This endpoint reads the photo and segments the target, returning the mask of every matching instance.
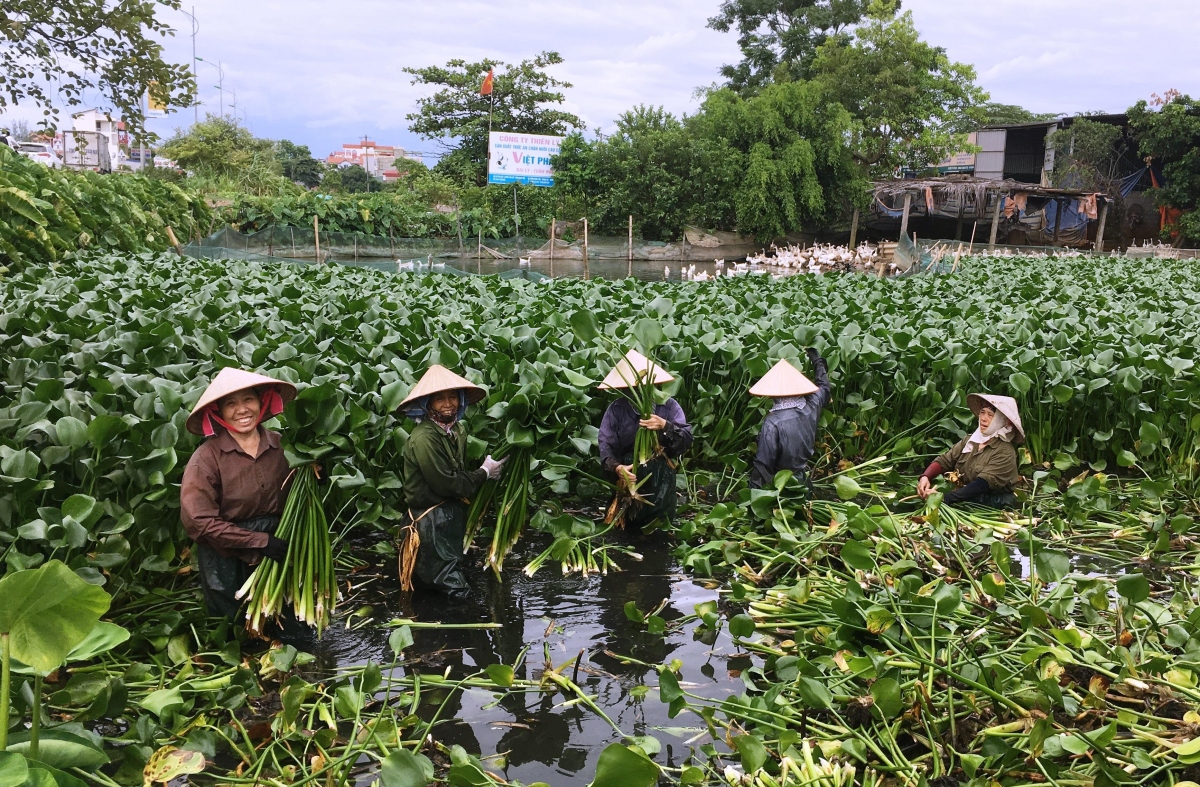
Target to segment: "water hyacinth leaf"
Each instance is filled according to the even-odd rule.
[[[640,748],[632,749],[618,743],[612,743],[603,750],[597,763],[596,775],[589,787],[653,787],[659,780],[659,767],[649,759]]]
[[[0,787],[20,787],[26,780],[28,776],[28,767],[24,756],[17,752],[0,752]]]
[[[735,638],[740,639],[744,639],[753,635],[756,630],[756,625],[753,619],[748,615],[743,613],[737,615],[729,620],[729,632]]]
[[[747,774],[751,774],[761,769],[766,763],[769,755],[762,741],[753,735],[742,735],[734,738],[733,742],[739,754],[740,762],[743,769]]]
[[[1035,566],[1039,577],[1043,582],[1052,583],[1058,582],[1071,571],[1070,557],[1066,554],[1057,550],[1043,549],[1036,552],[1035,559]]]
[[[433,763],[424,755],[402,748],[388,755],[381,763],[379,776],[382,787],[426,787],[434,780],[435,770]]]
[[[92,419],[88,426],[87,431],[89,440],[96,449],[103,449],[116,437],[128,429],[128,424],[121,418],[111,415],[101,415]]]
[[[660,753],[662,748],[661,743],[658,739],[650,735],[636,735],[627,737],[625,740],[626,745],[630,746],[634,746],[641,750],[646,756],[653,757]]]
[[[806,708],[814,710],[825,710],[832,708],[832,696],[828,690],[823,684],[812,678],[801,676],[796,683],[799,695]]]
[[[870,693],[875,705],[883,715],[885,720],[889,720],[897,716],[902,711],[904,706],[901,696],[901,689],[899,683],[890,677],[878,678],[871,686]]]
[[[841,500],[846,501],[851,500],[863,492],[862,488],[856,480],[844,475],[839,475],[834,480],[834,486],[838,496]]]
[[[183,706],[184,702],[179,687],[156,690],[145,697],[139,705],[160,718]]]
[[[882,634],[892,627],[895,623],[895,616],[887,609],[883,607],[874,607],[867,612],[865,617],[868,631],[873,634],[878,635]]]
[[[659,673],[659,690],[660,700],[665,704],[670,704],[684,697],[684,694],[674,673],[664,668]]]
[[[993,572],[984,575],[981,580],[981,585],[985,593],[997,600],[1002,600],[1006,594],[1007,586],[1004,576],[999,573]]]
[[[39,746],[37,762],[57,769],[80,768],[86,770],[93,770],[108,763],[111,759],[91,740],[64,730],[51,728],[41,730],[39,736]],[[8,751],[20,754],[28,758],[30,745],[30,732],[25,730],[9,734]],[[36,763],[30,762],[31,772]]]
[[[872,571],[875,567],[875,561],[870,547],[858,541],[848,540],[842,545],[841,556],[844,563],[850,568],[863,571]]]
[[[644,353],[649,353],[662,344],[664,337],[662,322],[654,319],[644,318],[635,323],[632,332],[635,339]],[[638,369],[634,372],[644,374],[645,370]]]
[[[635,601],[627,601],[623,607],[624,613],[626,617],[629,621],[641,624],[645,622],[645,614],[639,610]]]
[[[43,675],[47,675],[62,664],[73,649],[83,642],[109,607],[111,599],[103,589],[85,582],[61,562],[54,560],[34,570],[11,572],[0,580],[0,632],[10,633],[11,656]]]
[[[590,343],[600,336],[600,332],[596,318],[596,312],[589,310],[577,310],[570,315],[569,322],[576,337],[585,343]]]
[[[1132,603],[1138,603],[1148,600],[1151,594],[1151,587],[1145,576],[1139,573],[1122,575],[1116,582],[1116,587],[1119,594]]]
[[[391,633],[388,640],[389,646],[395,655],[400,656],[405,649],[413,645],[413,637],[411,628],[407,626],[400,626]]]
[[[498,686],[507,688],[513,686],[514,675],[514,671],[511,666],[503,664],[491,664],[486,667],[486,672],[492,682]]]
[[[71,416],[66,416],[55,422],[55,431],[59,445],[71,448],[80,448],[88,443],[88,433],[87,426],[83,421]]]
[[[1029,392],[1032,386],[1032,380],[1025,374],[1021,372],[1017,372],[1009,376],[1009,382],[1014,390],[1023,395]]]
[[[0,471],[11,483],[36,478],[40,464],[39,458],[34,454],[26,449],[13,452],[4,457],[0,462]]]
[[[144,767],[143,774],[147,783],[155,782],[166,783],[182,776],[201,773],[206,767],[205,756],[201,752],[177,748],[173,746],[165,746],[154,753]]]

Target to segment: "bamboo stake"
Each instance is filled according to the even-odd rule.
[[[318,218],[315,214],[313,218],[314,234],[314,241],[316,261],[319,265],[321,259],[319,241],[319,229]]]
[[[556,218],[552,218],[550,238],[550,274],[552,278],[554,275],[554,263],[556,240]]]
[[[627,276],[632,277],[633,245],[633,216],[629,215],[628,232],[628,267]]]
[[[989,250],[994,250],[998,239],[998,235],[1001,207],[1001,202],[1004,196],[998,191],[996,195],[995,205],[993,209],[992,222],[990,233],[989,246]]]
[[[179,257],[182,258],[185,256],[183,249],[180,243],[174,233],[172,227],[168,225],[165,227],[166,233],[172,246],[173,246]]]
[[[976,220],[973,226],[970,242],[968,249],[968,257],[972,254],[973,250],[973,246],[975,239],[978,226],[978,221]]]

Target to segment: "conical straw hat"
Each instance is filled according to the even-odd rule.
[[[817,386],[787,360],[783,358],[773,368],[750,389],[750,394],[754,396],[775,398],[784,397],[804,396],[815,393],[819,390]]]
[[[1013,397],[984,394],[969,394],[968,399],[968,405],[972,412],[977,416],[984,403],[990,404],[995,410],[1005,415],[1015,428],[1017,435],[1013,442],[1019,445],[1025,441],[1025,434],[1016,401]]]
[[[186,429],[193,434],[204,436],[202,420],[204,413],[209,406],[218,402],[223,398],[231,394],[248,389],[272,386],[280,396],[269,405],[269,411],[263,418],[263,421],[280,414],[286,404],[296,397],[296,387],[290,383],[232,367],[223,368],[205,390],[186,421]]]
[[[440,365],[435,365],[430,367],[410,392],[408,396],[397,408],[400,412],[406,412],[412,404],[425,397],[445,391],[458,390],[466,390],[467,405],[476,404],[487,396],[487,391],[446,368]]]
[[[625,389],[648,380],[653,386],[672,382],[675,378],[666,371],[635,350],[630,350],[606,377],[599,386],[599,390],[612,390]]]

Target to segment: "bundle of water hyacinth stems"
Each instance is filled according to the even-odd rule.
[[[630,402],[643,421],[653,415],[656,402],[656,390],[653,383],[654,375],[653,361],[648,359],[648,368],[644,370],[633,370],[636,379],[628,380],[622,375],[622,379],[629,386],[623,394]],[[605,522],[623,529],[627,512],[630,506],[641,504],[644,500],[637,490],[646,478],[631,487],[618,484],[618,492],[609,509]],[[633,458],[633,472],[635,476],[640,468],[653,459],[661,451],[658,432],[639,426],[635,436]]]
[[[337,588],[329,528],[318,487],[317,465],[305,465],[294,470],[292,485],[275,536],[288,542],[288,551],[283,565],[270,558],[264,558],[238,594],[238,598],[247,598],[247,629],[261,636],[266,621],[277,621],[286,605],[290,603],[296,619],[315,628],[319,634],[328,626],[336,603]]]
[[[488,562],[498,579],[501,575],[504,560],[520,538],[527,519],[531,478],[532,450],[524,447],[513,447],[507,454],[507,460],[500,479],[486,481],[475,496],[468,511],[466,536],[464,542],[464,552],[469,548],[488,513],[495,507],[496,513],[496,522],[488,555]]]

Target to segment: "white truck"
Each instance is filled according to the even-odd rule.
[[[66,130],[60,133],[62,165],[74,169],[89,169],[100,172],[110,172],[113,168],[110,156],[108,138],[100,132],[71,130]]]

